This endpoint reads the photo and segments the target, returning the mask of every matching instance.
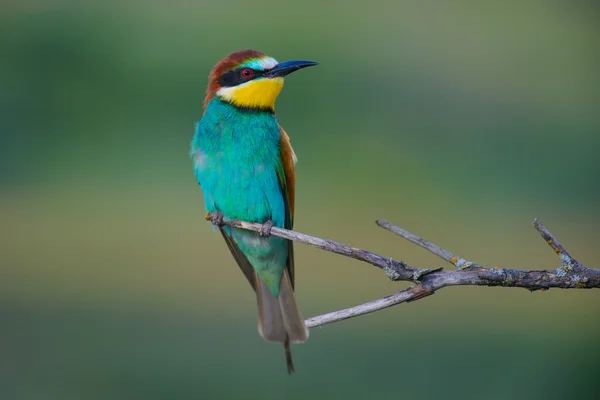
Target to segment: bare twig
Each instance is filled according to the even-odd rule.
[[[380,299],[346,309],[306,319],[307,327],[314,327],[377,311],[400,303],[414,301],[430,295],[439,289],[448,286],[470,285],[483,286],[520,287],[533,291],[554,288],[600,288],[600,270],[586,267],[572,257],[542,224],[536,218],[534,226],[546,241],[560,257],[562,264],[557,270],[520,270],[501,268],[487,268],[479,264],[467,261],[418,236],[404,230],[386,221],[378,220],[378,225],[426,249],[446,261],[458,267],[456,271],[439,268],[427,269],[412,267],[402,261],[396,261],[368,251],[352,247],[335,241],[317,238],[297,232],[275,227],[271,228],[271,234],[280,237],[309,245],[324,250],[366,262],[384,270],[389,278],[395,281],[413,281],[416,285]],[[223,220],[225,225],[260,232],[264,225],[236,220]]]
[[[414,268],[402,261],[396,261],[368,251],[353,247],[331,240],[318,238],[294,231],[275,227],[271,227],[271,234],[277,236],[297,242],[305,244],[330,252],[363,261],[384,270],[388,275],[391,280],[416,281],[424,275],[434,270],[428,269]],[[229,226],[240,228],[257,232],[261,232],[263,225],[261,224],[242,221],[233,219],[235,220],[224,220],[223,223]],[[213,215],[209,213],[206,217],[208,221]]]
[[[362,315],[381,310],[406,301],[413,296],[411,289],[406,289],[386,297],[356,306],[341,310],[310,318],[305,321],[307,326],[310,328],[335,322],[340,321]]]
[[[412,243],[424,248],[439,257],[458,268],[458,270],[471,270],[484,268],[482,266],[459,257],[448,251],[441,248],[425,239],[411,233],[384,220],[377,220],[376,222],[379,226],[396,234],[411,242]]]

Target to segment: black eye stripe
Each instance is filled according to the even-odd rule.
[[[223,73],[219,79],[219,83],[221,87],[232,87],[241,84],[259,77],[263,75],[265,71],[260,71],[246,67],[236,69],[232,70]],[[242,74],[242,70],[249,69],[253,72],[252,76],[248,77],[244,77]]]

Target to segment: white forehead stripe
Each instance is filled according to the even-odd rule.
[[[248,67],[260,71],[269,70],[278,65],[277,61],[270,57],[266,56],[258,59],[252,59],[245,62],[240,66],[244,67]]]
[[[264,70],[268,70],[274,68],[278,63],[276,60],[270,57],[266,57],[259,60],[258,61],[260,65]]]

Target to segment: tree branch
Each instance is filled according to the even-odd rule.
[[[368,263],[385,271],[389,279],[396,281],[410,281],[417,284],[409,288],[376,300],[356,306],[307,319],[306,324],[310,328],[359,316],[387,308],[400,303],[414,301],[433,294],[442,287],[467,285],[482,286],[519,287],[533,291],[554,288],[574,289],[579,288],[600,288],[600,270],[586,267],[571,256],[544,226],[537,219],[533,221],[535,228],[558,255],[561,261],[561,266],[554,270],[521,270],[502,268],[488,268],[481,265],[464,259],[426,240],[384,220],[375,221],[378,225],[427,250],[457,267],[457,271],[451,270],[447,271],[440,268],[418,268],[410,266],[403,261],[396,261],[368,251],[346,245],[332,240],[322,239],[293,231],[275,227],[271,228],[271,234]],[[264,225],[232,219],[222,221],[225,225],[257,232],[261,232]],[[207,219],[211,219],[211,214],[207,214]]]

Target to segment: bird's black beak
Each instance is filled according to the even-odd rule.
[[[302,60],[295,60],[289,61],[282,62],[269,71],[265,72],[263,76],[269,78],[282,77],[287,75],[297,70],[308,67],[318,65],[317,62]]]

